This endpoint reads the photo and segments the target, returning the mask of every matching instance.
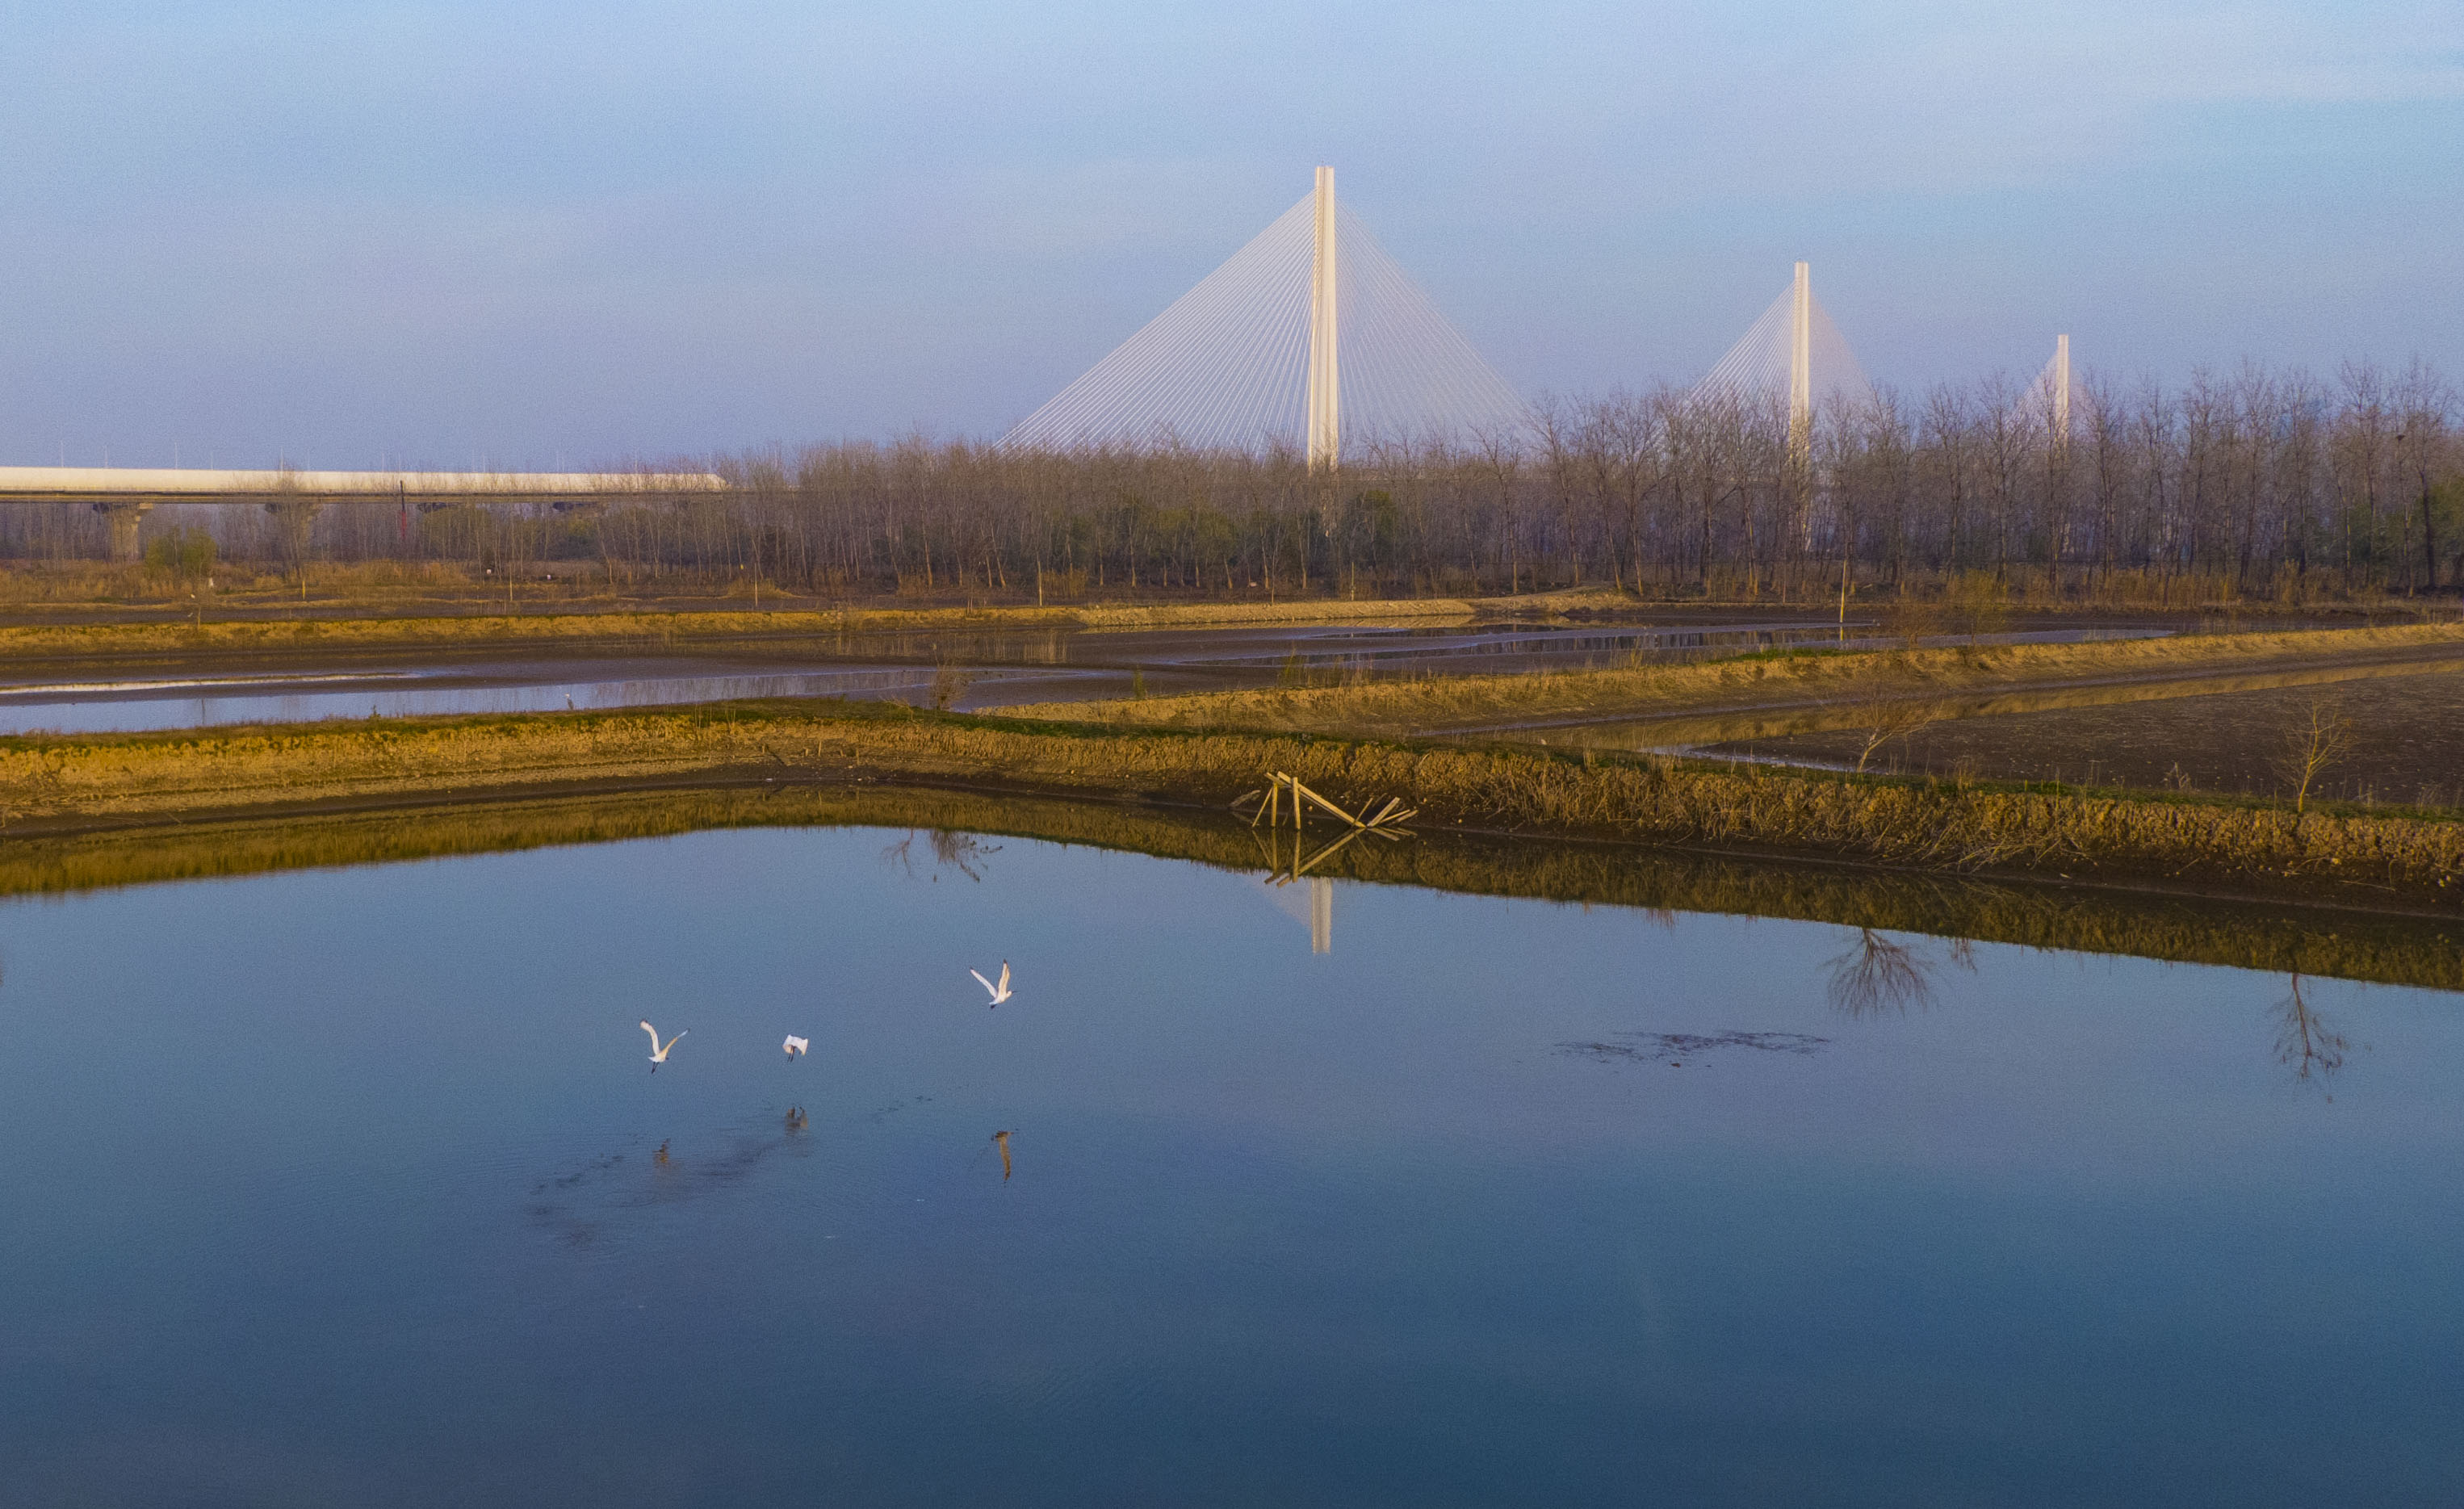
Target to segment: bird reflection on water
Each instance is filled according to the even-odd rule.
[[[533,1185],[527,1213],[534,1221],[578,1248],[595,1244],[607,1228],[654,1210],[685,1204],[731,1189],[755,1174],[771,1156],[787,1148],[801,1158],[815,1150],[803,1140],[809,1125],[807,1112],[800,1105],[788,1108],[777,1131],[743,1131],[719,1150],[705,1153],[693,1147],[671,1155],[671,1139],[662,1141],[651,1153],[647,1176],[638,1164],[628,1175],[623,1153],[595,1157],[565,1173],[540,1179]]]

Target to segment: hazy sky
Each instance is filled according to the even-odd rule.
[[[1090,364],[1308,190],[1314,164],[1334,164],[1342,194],[1506,377],[1529,395],[1699,374],[1783,288],[1797,256],[1873,376],[1907,387],[1993,371],[2033,374],[2065,328],[2083,365],[2170,377],[2249,357],[2331,369],[2344,357],[2427,358],[2464,377],[2464,4],[2097,4],[1412,3],[1078,4],[462,3],[119,4],[0,6],[0,463],[269,464],[556,465],[890,433],[996,434]]]

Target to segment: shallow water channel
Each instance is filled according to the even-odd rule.
[[[764,827],[1,902],[0,1436],[11,1502],[99,1504],[2438,1504],[2464,1498],[2464,995],[1762,918],[1497,899],[1380,884],[1265,885],[1260,873],[1043,842],[874,828]],[[995,1011],[969,973],[1008,960],[1018,995]],[[653,1073],[639,1017],[682,1040]]]
[[[1345,624],[1148,630],[961,630],[789,640],[763,646],[686,653],[512,656],[465,652],[320,659],[101,673],[0,675],[0,733],[123,732],[351,718],[605,710],[767,697],[891,698],[922,704],[945,699],[959,711],[1027,703],[1233,689],[1351,675],[1490,674],[1668,662],[1805,644],[1871,647],[1881,643],[1808,620],[1724,619],[1716,622],[1576,627],[1499,623]],[[1990,637],[1998,643],[2163,632],[2148,626],[2030,628]]]

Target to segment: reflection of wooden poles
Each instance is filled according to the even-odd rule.
[[[1308,876],[1363,835],[1371,834],[1389,842],[1400,842],[1409,835],[1408,830],[1356,824],[1304,856],[1305,843],[1302,834],[1296,830],[1288,863],[1285,856],[1277,828],[1265,835],[1252,835],[1269,870],[1268,884],[1281,886]]]
[[[1365,827],[1356,826],[1329,843],[1321,847],[1305,862],[1299,861],[1297,841],[1295,846],[1295,863],[1290,872],[1278,881],[1278,885],[1287,884],[1301,878],[1368,831]]]
[[[1418,811],[1404,806],[1400,798],[1385,798],[1382,807],[1374,797],[1358,816],[1320,795],[1288,773],[1271,772],[1269,786],[1265,791],[1246,793],[1233,803],[1236,808],[1255,800],[1259,804],[1250,825],[1255,828],[1262,820],[1270,827],[1280,827],[1287,800],[1296,833],[1302,828],[1306,805],[1312,804],[1355,830],[1378,829],[1402,823]]]

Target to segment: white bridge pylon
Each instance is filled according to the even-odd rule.
[[[1301,450],[1312,466],[1330,465],[1375,443],[1477,439],[1521,431],[1530,412],[1334,194],[1331,168],[1319,167],[1316,186],[1195,287],[1006,434],[1003,445],[1049,449],[1184,448],[1246,451]]]
[[[2057,445],[2067,445],[2072,435],[2073,381],[2069,335],[2057,335],[2055,354],[2028,389],[2029,400],[2046,425],[2048,434]]]
[[[1693,389],[1698,397],[1727,396],[1749,402],[1787,399],[1793,439],[1799,447],[1806,443],[1815,410],[1869,402],[1874,389],[1837,326],[1813,295],[1809,263],[1796,262],[1793,281]]]

